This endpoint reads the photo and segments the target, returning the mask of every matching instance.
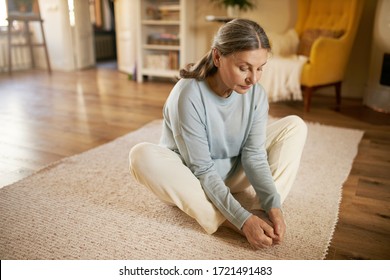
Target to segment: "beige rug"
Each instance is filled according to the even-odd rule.
[[[128,152],[132,146],[141,141],[157,142],[160,134],[161,121],[155,121],[142,128],[104,145],[81,154],[70,157],[53,164],[31,176],[12,185],[0,189],[0,259],[265,259],[324,259],[337,221],[342,185],[350,171],[363,132],[314,124],[309,124],[309,132],[300,170],[294,187],[284,205],[284,211],[288,229],[286,239],[283,245],[260,251],[254,251],[242,236],[223,228],[213,235],[208,235],[190,218],[174,207],[164,205],[144,188],[136,183],[128,172]]]

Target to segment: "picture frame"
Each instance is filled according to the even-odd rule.
[[[40,18],[40,13],[39,9],[38,0],[8,0],[6,1],[7,7],[8,18],[29,18],[33,19],[36,18]]]

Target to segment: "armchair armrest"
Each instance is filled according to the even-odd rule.
[[[304,73],[304,75],[309,75],[308,80],[316,84],[325,84],[343,80],[344,73],[346,65],[348,61],[348,41],[345,35],[340,38],[320,37],[313,43],[306,69],[303,70],[311,73]]]

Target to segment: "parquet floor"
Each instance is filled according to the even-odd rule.
[[[82,152],[107,142],[138,128],[150,121],[161,117],[162,106],[174,83],[159,81],[151,81],[141,84],[129,80],[126,75],[108,67],[90,69],[77,72],[55,72],[51,75],[39,70],[16,72],[11,76],[6,73],[0,73],[0,186],[8,185],[33,173],[46,165],[62,158]],[[270,115],[277,117],[293,114],[299,115],[307,121],[337,126],[364,130],[365,134],[362,140],[350,174],[344,185],[339,220],[326,259],[390,259],[390,115],[375,112],[363,106],[361,100],[344,98],[341,112],[333,111],[334,97],[313,96],[312,111],[304,114],[302,102],[283,102],[270,104]]]

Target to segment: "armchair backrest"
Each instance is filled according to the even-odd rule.
[[[349,57],[357,31],[364,4],[364,0],[298,0],[298,16],[296,26],[296,30],[300,39],[298,50],[298,54],[304,55],[310,58],[303,68],[301,78],[301,84],[307,86],[323,85],[338,82],[343,80]]]
[[[296,31],[300,36],[305,30],[312,29],[328,30],[338,32],[342,31],[343,37],[350,37],[354,38],[356,33],[361,12],[363,5],[363,0],[299,0],[298,5],[298,18],[295,27]]]

